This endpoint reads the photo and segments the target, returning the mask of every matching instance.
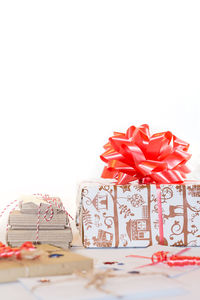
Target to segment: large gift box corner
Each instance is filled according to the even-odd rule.
[[[163,239],[164,245],[173,246],[200,246],[200,184],[187,183],[181,184],[161,184],[159,187],[154,184],[141,184],[133,183],[125,185],[117,185],[106,181],[103,183],[97,180],[96,182],[86,182],[80,185],[78,197],[79,205],[77,215],[77,221],[82,237],[84,247],[145,247],[160,243],[160,233],[163,232]],[[159,208],[158,189],[160,190],[161,216],[159,214]]]

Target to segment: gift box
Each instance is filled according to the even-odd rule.
[[[162,184],[159,189],[154,183],[147,185],[134,183],[125,185],[118,185],[104,181],[98,181],[94,182],[85,182],[80,187],[79,197],[80,201],[77,224],[78,222],[84,247],[146,247],[151,245],[162,244],[170,246],[200,246],[200,185],[188,183],[180,184]],[[162,216],[160,220],[158,205],[159,190],[160,190],[160,196]]]
[[[64,207],[59,197],[51,197],[48,195],[36,195],[23,195],[20,199],[16,201],[20,209],[18,211],[16,207],[10,211],[6,235],[6,240],[8,244],[13,247],[18,247],[27,241],[37,244],[49,244],[66,249],[71,246],[72,238],[72,232],[68,216],[70,216]]]
[[[200,246],[200,240],[200,182],[186,182],[186,176],[190,171],[186,165],[191,156],[188,152],[189,144],[178,138],[169,131],[150,135],[148,124],[138,127],[132,126],[124,133],[115,132],[104,147],[105,151],[100,157],[107,164],[102,173],[103,180],[87,181],[80,185],[78,195],[77,223],[82,236],[83,246],[88,247],[145,247],[157,244],[172,246]]]
[[[10,282],[15,281],[23,277],[49,276],[60,275],[72,274],[74,272],[88,271],[92,270],[93,266],[93,260],[89,258],[72,252],[68,250],[63,250],[63,249],[46,244],[37,246],[38,256],[31,257],[33,251],[31,250],[28,256],[28,250],[26,250],[26,256],[18,258],[10,257],[1,257],[0,272],[0,283],[5,282]],[[11,253],[13,249],[9,249],[9,253]]]

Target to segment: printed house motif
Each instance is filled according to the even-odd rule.
[[[130,220],[126,223],[126,230],[129,237],[130,241],[137,240],[150,240],[150,221],[148,217],[148,209],[146,205],[142,207],[142,219]]]
[[[125,224],[127,224],[126,227],[127,233],[129,237],[130,241],[135,240],[149,240],[150,238],[150,230],[149,221],[146,219],[140,219],[136,220],[130,220]]]

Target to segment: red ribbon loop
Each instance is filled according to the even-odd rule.
[[[99,157],[108,165],[104,169],[102,175],[103,178],[113,178],[117,179],[117,184],[125,184],[137,180],[142,183],[155,183],[159,184],[166,183],[182,183],[186,177],[186,174],[190,172],[186,165],[185,165],[192,155],[188,153],[189,144],[181,140],[168,131],[150,135],[149,127],[146,123],[138,128],[134,126],[129,127],[126,133],[121,133],[115,132],[113,136],[109,138],[109,142],[104,147],[106,151]]]
[[[30,242],[26,242],[21,245],[21,247],[17,248],[12,248],[9,246],[5,246],[4,244],[0,242],[0,259],[3,258],[9,258],[13,257],[17,259],[21,259],[22,252],[25,250],[28,251],[34,250],[36,249],[34,245]]]

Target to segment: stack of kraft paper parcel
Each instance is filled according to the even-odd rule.
[[[7,242],[10,246],[15,247],[19,247],[23,243],[27,241],[40,244],[49,244],[66,249],[70,247],[70,243],[72,242],[72,232],[70,226],[68,217],[66,213],[63,208],[61,200],[58,198],[48,198],[48,202],[43,198],[39,196],[23,196],[21,201],[19,203],[19,210],[15,210],[11,212],[9,216],[7,236]]]

